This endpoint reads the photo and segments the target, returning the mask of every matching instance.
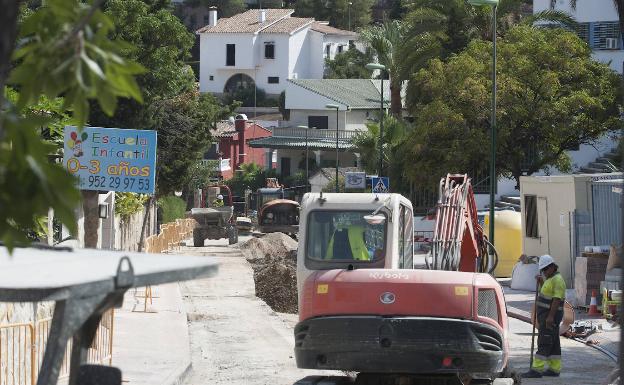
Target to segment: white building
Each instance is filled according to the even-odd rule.
[[[306,156],[311,169],[335,167],[337,158],[340,167],[360,167],[360,155],[354,152],[351,141],[359,132],[367,129],[366,124],[378,119],[381,106],[381,81],[370,79],[290,79],[287,84],[285,106],[290,115],[289,120],[282,122],[280,126],[272,129],[272,136],[250,141],[250,147],[264,148],[266,152],[265,159],[277,158],[277,166],[280,176],[289,176],[305,170]],[[384,81],[384,105],[387,110],[390,105],[389,82]],[[328,108],[327,104],[336,105],[338,109]]]
[[[270,95],[278,95],[285,90],[288,79],[304,78],[309,79],[319,79],[323,77],[326,58],[333,59],[336,53],[349,49],[349,43],[358,37],[355,33],[334,28],[323,22],[316,21],[312,18],[302,18],[292,17],[293,9],[254,9],[228,18],[218,19],[216,8],[209,12],[209,24],[196,32],[200,35],[200,91],[221,94],[235,90],[240,87],[251,87],[255,85]]]
[[[576,9],[572,9],[570,5],[570,0],[556,0],[554,9],[565,12],[573,16],[579,24],[577,32],[581,38],[587,42],[592,49],[594,58],[599,61],[610,64],[611,68],[622,74],[624,63],[624,47],[621,34],[619,29],[618,15],[613,0],[576,0]],[[536,13],[551,9],[551,0],[533,0],[533,12]]]

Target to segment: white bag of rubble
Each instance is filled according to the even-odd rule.
[[[520,290],[535,291],[536,286],[536,282],[535,277],[539,272],[537,264],[533,263],[529,264],[525,264],[519,261],[514,267],[512,272],[511,289]]]

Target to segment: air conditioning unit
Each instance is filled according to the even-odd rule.
[[[617,50],[618,48],[618,39],[614,38],[606,38],[605,41],[605,48],[611,50]]]

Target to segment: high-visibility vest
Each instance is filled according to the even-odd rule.
[[[361,226],[349,226],[347,230],[348,230],[348,237],[350,249],[354,260],[367,261],[371,259],[367,248],[364,239],[364,228]],[[333,253],[334,237],[336,233],[335,231],[329,242],[325,259],[334,259]]]

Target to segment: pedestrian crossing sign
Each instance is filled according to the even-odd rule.
[[[372,180],[372,192],[375,193],[389,193],[389,178],[387,177],[373,177]]]

